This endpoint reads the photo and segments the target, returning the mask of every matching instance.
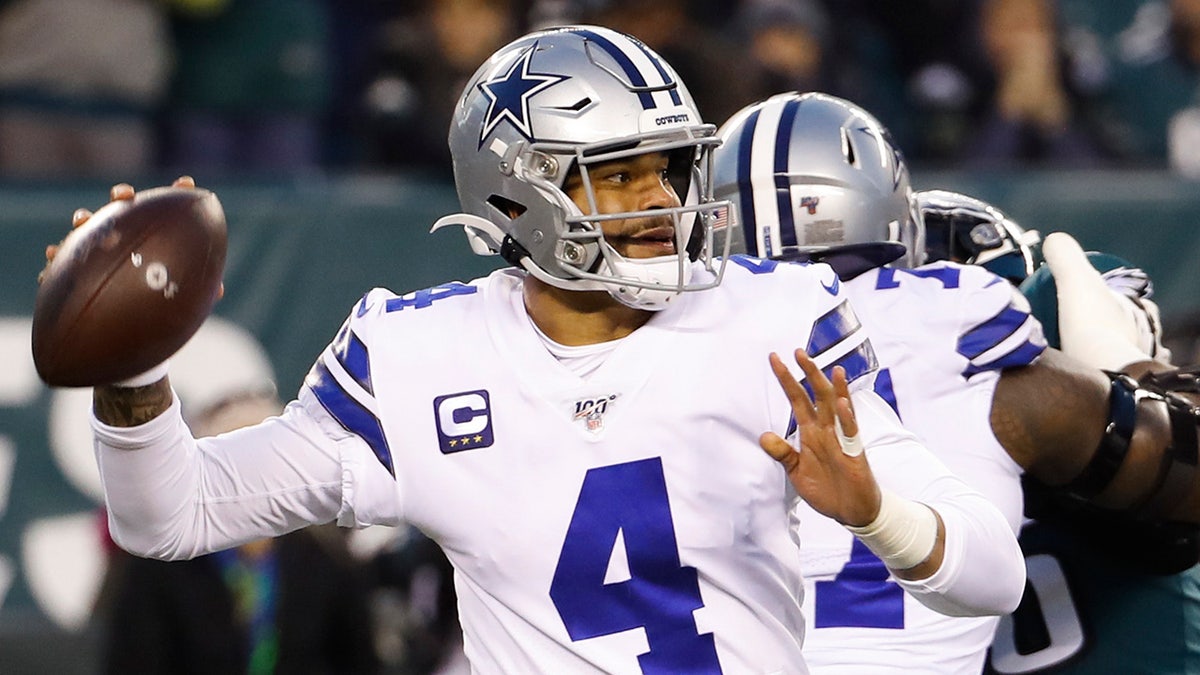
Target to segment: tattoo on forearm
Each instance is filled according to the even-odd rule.
[[[158,382],[143,387],[131,388],[108,386],[99,386],[94,389],[93,402],[95,415],[100,421],[113,426],[128,427],[140,425],[153,419],[168,409],[172,402],[172,392],[168,380],[164,378]]]

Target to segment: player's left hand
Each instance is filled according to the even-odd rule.
[[[880,490],[863,452],[844,369],[834,367],[832,383],[801,348],[795,351],[795,360],[803,371],[815,397],[815,402],[795,378],[777,354],[770,354],[771,368],[791,404],[798,427],[800,448],[793,447],[789,442],[773,432],[764,433],[760,438],[760,446],[784,467],[797,493],[818,512],[844,525],[862,526],[872,522],[879,513],[881,498]]]

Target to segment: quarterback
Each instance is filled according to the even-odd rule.
[[[120,545],[146,557],[185,558],[333,519],[347,527],[410,522],[438,542],[453,564],[466,652],[475,672],[804,673],[801,510],[813,508],[878,556],[904,592],[937,611],[966,615],[1000,614],[1017,605],[1025,574],[1013,531],[998,510],[925,449],[874,391],[879,373],[873,344],[849,304],[844,285],[827,265],[779,266],[713,257],[713,227],[729,204],[710,199],[707,164],[717,138],[670,67],[636,39],[598,27],[576,26],[533,33],[505,46],[480,67],[463,92],[449,136],[462,212],[434,226],[462,225],[475,252],[500,254],[512,267],[466,283],[452,282],[399,296],[381,288],[367,292],[316,361],[295,401],[278,418],[216,438],[194,440],[183,423],[165,369],[95,390],[93,424],[113,536]]]

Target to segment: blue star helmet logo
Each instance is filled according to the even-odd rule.
[[[504,119],[512,124],[526,139],[533,140],[529,119],[529,100],[533,95],[569,78],[565,76],[542,73],[531,73],[529,69],[532,55],[539,46],[535,43],[521,54],[511,65],[506,72],[496,74],[490,79],[479,84],[479,88],[490,101],[489,106],[479,141],[481,148],[485,139]]]

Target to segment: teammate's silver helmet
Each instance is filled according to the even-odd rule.
[[[711,270],[711,228],[723,205],[712,203],[707,167],[709,150],[718,143],[714,125],[703,124],[689,92],[666,61],[636,39],[608,29],[590,26],[571,26],[540,31],[521,38],[498,50],[470,79],[457,105],[448,137],[462,213],[440,219],[433,229],[451,224],[464,225],[475,253],[500,255],[548,284],[571,290],[605,290],[629,306],[658,310],[682,291],[712,287],[721,276],[691,282],[692,263],[702,259]],[[598,213],[588,169],[598,163],[650,152],[664,152],[669,156],[668,176],[683,206],[673,208],[611,214]],[[608,220],[661,216],[667,212],[675,224],[676,255],[646,259],[624,259],[604,239],[600,224]],[[580,172],[589,207],[581,209],[562,189],[570,172]]]
[[[916,191],[916,199],[924,221],[926,232],[928,260],[947,260],[983,266],[994,273],[1018,284],[1034,272],[1038,264],[1040,235],[1036,230],[1026,230],[993,205],[965,194],[944,190]]]
[[[925,258],[924,231],[912,194],[907,166],[883,125],[873,116],[848,101],[825,94],[786,92],[743,108],[719,129],[722,144],[714,153],[714,191],[717,198],[732,200],[743,236],[747,251],[758,257],[825,260],[846,277],[888,263],[906,267],[918,266]]]

